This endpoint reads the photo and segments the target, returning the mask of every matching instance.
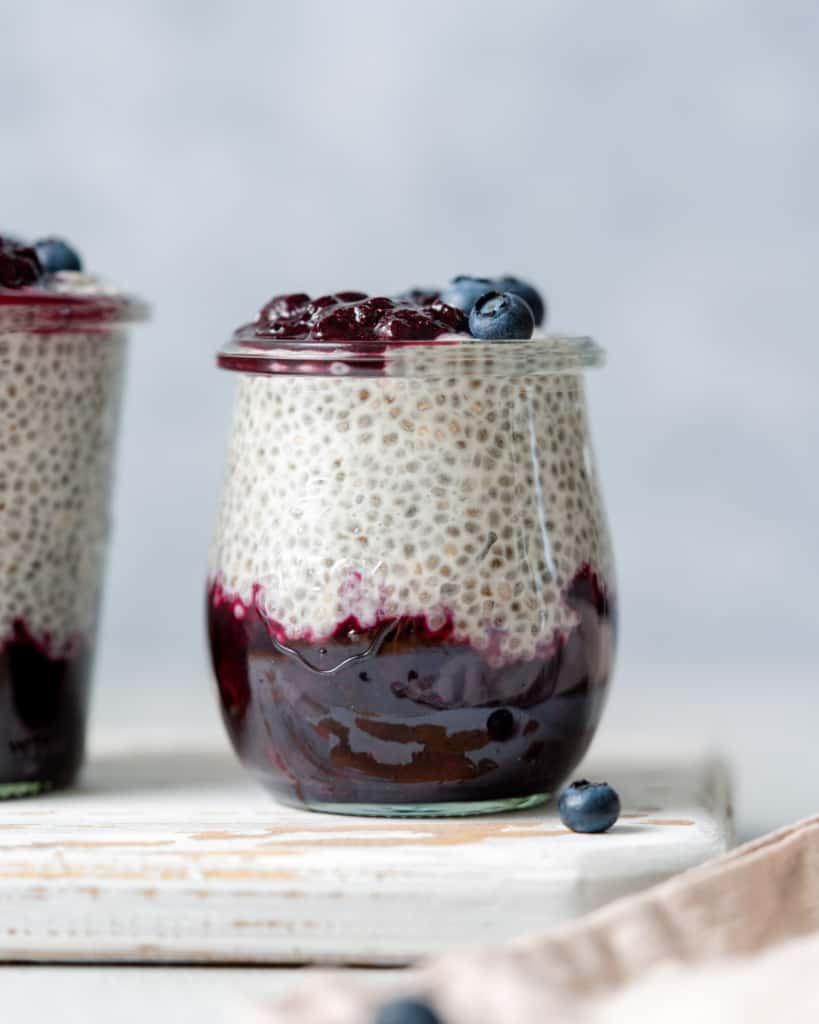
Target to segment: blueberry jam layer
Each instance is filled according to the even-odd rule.
[[[432,340],[444,334],[468,332],[468,319],[461,310],[443,303],[434,295],[412,293],[401,297],[370,297],[361,292],[345,291],[313,299],[302,293],[275,296],[262,308],[255,321],[255,334],[262,339],[279,338],[293,340],[334,341],[407,341]]]
[[[385,353],[404,344],[429,345],[452,344],[460,338],[468,338],[468,319],[462,311],[440,301],[437,293],[415,290],[396,297],[371,297],[362,292],[343,291],[313,299],[302,293],[275,296],[261,309],[253,323],[242,326],[235,332],[231,341],[218,355],[218,365],[226,369],[271,374],[309,375],[338,374],[365,376],[382,373],[386,366]]]
[[[59,788],[69,785],[76,776],[82,761],[84,745],[84,724],[91,664],[90,647],[87,643],[75,643],[69,652],[59,656],[49,651],[48,646],[37,641],[22,620],[14,620],[11,635],[0,648],[0,793],[4,786],[39,783],[42,788]]]
[[[34,285],[42,278],[44,270],[35,248],[15,240],[0,236],[0,288],[7,289],[15,289]]]
[[[246,766],[278,797],[307,804],[391,806],[512,800],[555,792],[583,756],[593,736],[605,702],[614,651],[614,605],[593,571],[584,567],[565,590],[563,598],[576,613],[576,626],[562,634],[537,658],[497,665],[472,645],[452,640],[450,621],[431,630],[422,617],[394,617],[362,630],[354,620],[342,621],[332,635],[320,641],[288,640],[281,626],[266,619],[255,601],[247,606],[212,584],[208,597],[209,638],[224,720],[235,749]]]

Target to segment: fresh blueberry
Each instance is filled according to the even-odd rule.
[[[49,274],[64,271],[82,271],[82,265],[80,257],[76,251],[63,241],[52,236],[35,242],[34,246],[44,272]]]
[[[495,285],[499,291],[510,292],[523,298],[529,305],[532,311],[535,323],[538,327],[545,321],[546,311],[544,300],[537,290],[531,285],[511,275],[506,275],[496,280]]]
[[[534,320],[531,308],[521,297],[509,292],[490,291],[478,299],[469,315],[469,329],[474,338],[485,340],[518,340],[531,338],[534,328]]]
[[[408,998],[403,998],[390,1001],[383,1004],[378,1008],[373,1018],[373,1024],[440,1024],[440,1019],[434,1011],[424,1002],[418,999]]]
[[[585,833],[603,833],[614,825],[620,814],[620,800],[616,791],[606,782],[593,782],[583,779],[571,783],[561,794],[558,801],[558,809],[561,820],[566,827],[576,832]]]
[[[441,301],[445,304],[459,309],[468,314],[481,296],[493,290],[495,286],[491,280],[487,278],[464,276],[458,276],[453,279],[441,295]]]
[[[430,305],[438,300],[440,296],[440,290],[437,288],[416,286],[405,290],[393,297],[394,301],[404,304],[411,304],[423,306]]]

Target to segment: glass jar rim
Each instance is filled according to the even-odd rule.
[[[482,341],[463,336],[452,335],[425,341],[327,341],[257,337],[251,327],[237,332],[217,353],[217,365],[222,369],[267,376],[366,377],[370,376],[431,377],[466,375],[533,376],[579,372],[605,364],[605,350],[590,337],[550,334],[517,341]]]
[[[37,333],[48,334],[104,328],[113,324],[127,324],[145,321],[149,318],[151,310],[147,303],[130,294],[80,294],[49,292],[36,289],[22,289],[18,291],[0,290],[0,333],[4,332],[3,313],[26,313],[31,318],[22,329]],[[14,331],[21,329],[15,324]]]

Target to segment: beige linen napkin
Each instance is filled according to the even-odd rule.
[[[354,984],[349,975],[314,975],[311,984],[268,1009],[267,1021],[291,1024],[365,1024],[378,1000],[411,993],[426,998],[448,1024],[519,1024],[523,1021],[607,1024],[617,1021],[712,1021],[770,1022],[787,1007],[788,1021],[819,1021],[819,934],[819,889],[819,820],[818,816],[756,840],[723,857],[539,937],[476,952],[448,955],[397,981],[394,987],[371,990]]]

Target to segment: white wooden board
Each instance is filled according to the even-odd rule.
[[[618,826],[606,836],[577,836],[562,828],[552,808],[458,821],[395,821],[328,816],[282,807],[245,776],[225,747],[157,749],[119,742],[92,758],[83,786],[75,792],[0,805],[0,961],[71,961],[401,964],[460,945],[479,945],[541,930],[647,886],[723,852],[732,841],[729,783],[719,760],[700,754],[594,757],[577,775],[605,776],[621,791],[624,813]]]

